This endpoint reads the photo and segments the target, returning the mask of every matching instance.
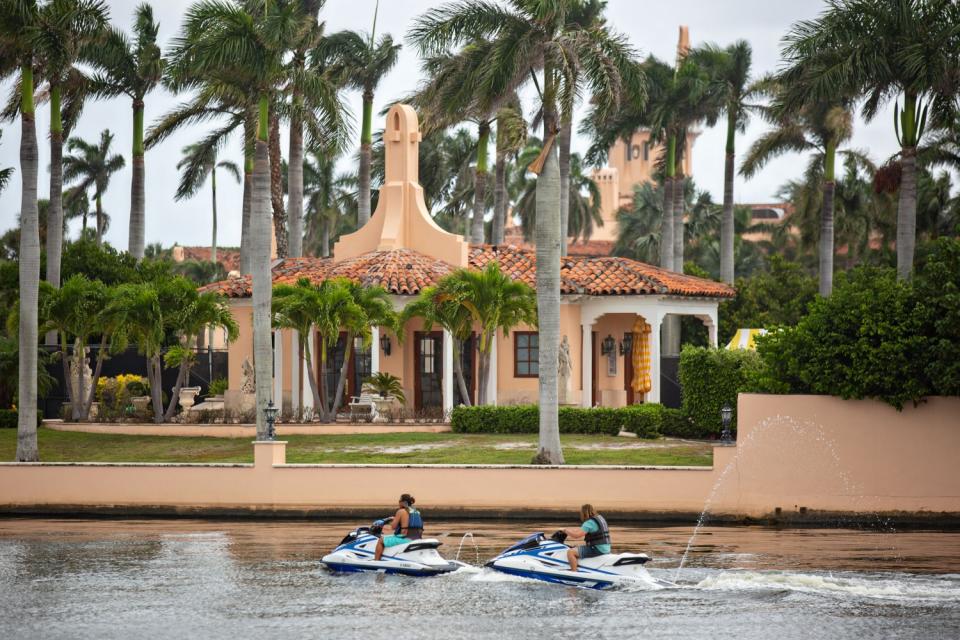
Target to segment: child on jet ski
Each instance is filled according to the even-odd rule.
[[[375,551],[374,561],[380,561],[385,547],[406,543],[422,538],[423,522],[420,512],[413,507],[415,500],[413,496],[405,493],[399,498],[399,508],[391,521],[395,526],[393,535],[383,536],[378,539]]]
[[[582,505],[580,512],[580,518],[583,522],[579,528],[563,530],[568,539],[584,539],[585,544],[578,547],[573,547],[568,550],[567,557],[571,571],[578,571],[578,559],[597,557],[611,552],[611,539],[609,529],[606,521],[590,503]]]

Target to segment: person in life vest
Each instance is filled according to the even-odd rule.
[[[375,561],[380,561],[384,548],[413,541],[422,538],[423,522],[420,512],[413,505],[415,501],[414,496],[404,493],[399,500],[399,508],[392,519],[391,524],[395,525],[393,535],[381,536],[378,540],[375,552]]]
[[[578,560],[582,558],[589,558],[611,553],[611,539],[609,529],[606,520],[595,509],[591,504],[583,504],[580,510],[581,527],[574,529],[564,529],[568,539],[584,539],[585,544],[568,550],[567,555],[568,562],[572,571],[578,571]]]

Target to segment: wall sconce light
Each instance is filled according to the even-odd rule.
[[[624,356],[632,353],[633,339],[633,332],[628,332],[624,334],[623,339],[620,344],[619,349],[620,355]]]
[[[386,333],[380,335],[379,341],[381,349],[385,355],[389,356],[391,353],[391,341],[389,337]]]
[[[607,355],[613,352],[616,347],[616,342],[612,335],[607,334],[609,335],[605,338],[604,338],[601,344],[601,355]]]

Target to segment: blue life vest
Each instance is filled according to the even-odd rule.
[[[422,538],[423,528],[423,521],[419,511],[412,507],[407,508],[409,516],[408,521],[408,525],[406,529],[406,534],[404,534],[400,523],[398,521],[395,531],[395,535],[405,535],[408,539],[415,540]]]
[[[592,546],[603,544],[611,545],[611,541],[609,529],[606,520],[600,515],[598,514],[587,520],[593,520],[598,526],[598,531],[586,533],[585,538],[585,543]]]

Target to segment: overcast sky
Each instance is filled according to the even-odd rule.
[[[778,69],[780,40],[794,21],[814,17],[823,8],[823,0],[671,0],[665,3],[642,0],[608,0],[607,15],[612,26],[626,34],[643,57],[651,53],[668,61],[674,58],[679,24],[689,25],[693,46],[709,41],[722,45],[744,38],[752,44],[755,76]],[[171,137],[146,155],[146,241],[172,245],[208,245],[211,237],[210,196],[208,188],[189,201],[175,202],[173,198],[178,180],[176,167],[183,146],[200,138],[205,128],[197,127]],[[115,135],[115,151],[126,155],[128,167],[114,175],[104,199],[104,208],[114,219],[105,239],[119,248],[126,248],[130,197],[130,159],[132,112],[128,98],[89,103],[74,134],[96,142],[102,129],[109,128]],[[722,201],[724,134],[722,125],[703,131],[693,151],[694,177],[700,187],[709,190],[717,202]],[[806,158],[795,154],[772,162],[750,182],[737,177],[736,200],[745,203],[770,201],[781,184],[800,174]],[[376,0],[328,0],[321,14],[328,32],[345,29],[370,30]],[[387,103],[415,88],[420,78],[419,62],[412,48],[405,46],[398,64],[380,86],[376,95],[375,114]],[[893,154],[896,144],[889,114],[883,113],[870,125],[858,120],[852,144],[879,162]],[[219,208],[219,245],[239,245],[240,232],[241,187],[223,175],[218,182]],[[440,2],[428,0],[387,0],[381,2],[377,31],[390,33],[402,41],[414,18]],[[160,41],[166,45],[177,34],[182,16],[192,0],[154,0],[153,5],[160,24]],[[39,194],[47,198],[49,177],[48,108],[41,107],[36,118],[40,153]],[[20,177],[17,173],[0,198],[0,230],[15,226],[20,204]],[[4,125],[0,149],[0,167],[18,166],[20,123]],[[150,123],[184,99],[158,89],[146,97],[146,123]],[[108,0],[113,24],[128,30],[137,0]],[[737,142],[739,155],[763,132],[765,124],[755,121]],[[358,119],[361,105],[359,93],[351,92],[345,98]],[[241,165],[242,152],[238,138],[226,150]],[[589,142],[581,137],[574,142],[574,151],[584,152]],[[80,223],[71,227],[71,237],[76,235]],[[282,145],[286,155],[286,131]],[[9,84],[1,94],[8,95]]]

